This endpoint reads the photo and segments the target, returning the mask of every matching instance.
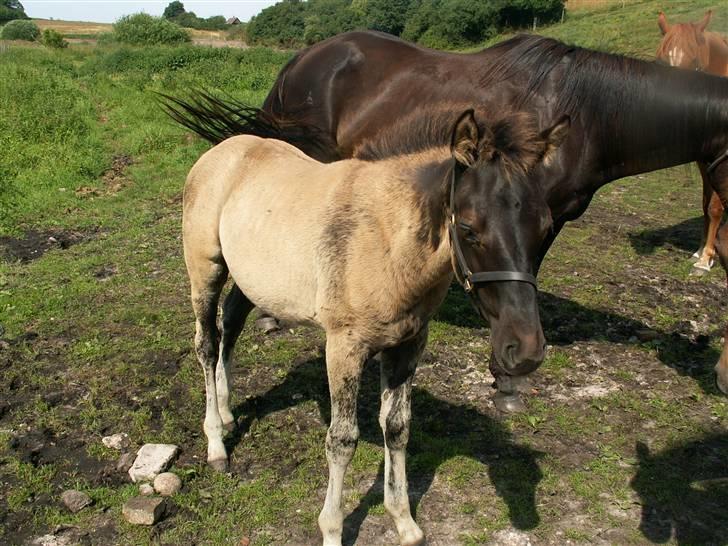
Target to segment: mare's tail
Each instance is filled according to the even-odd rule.
[[[326,131],[305,120],[302,116],[288,116],[276,115],[259,108],[252,107],[232,98],[221,98],[203,90],[196,90],[186,99],[160,93],[163,108],[172,119],[214,144],[236,135],[246,134],[285,141],[299,148],[310,156],[322,161],[331,161],[339,159],[336,144]]]

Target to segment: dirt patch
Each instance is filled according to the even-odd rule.
[[[97,237],[101,230],[97,229],[88,231],[51,229],[47,230],[27,230],[22,237],[0,236],[0,257],[9,262],[28,262],[40,258],[47,252],[54,249],[65,250],[76,244],[88,241]]]
[[[78,187],[75,191],[76,196],[81,197],[94,197],[104,195],[114,195],[130,184],[130,180],[125,176],[125,171],[127,167],[133,164],[133,158],[127,155],[122,154],[114,157],[111,166],[101,177],[104,187],[103,189],[85,186]]]

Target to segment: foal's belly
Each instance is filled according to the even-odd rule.
[[[317,289],[316,246],[320,229],[313,220],[315,213],[303,200],[284,198],[282,189],[273,184],[266,190],[262,184],[254,184],[259,187],[242,187],[225,207],[220,220],[220,238],[223,255],[232,277],[240,289],[255,305],[279,318],[295,322],[311,323],[316,321],[316,297]]]

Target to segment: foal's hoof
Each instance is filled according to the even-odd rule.
[[[493,401],[496,408],[501,412],[507,414],[525,413],[527,409],[520,396],[516,393],[504,393],[498,392],[493,397]]]
[[[208,461],[208,465],[216,471],[222,473],[224,473],[228,471],[229,464],[227,459],[217,459],[219,460]]]
[[[264,333],[267,334],[280,330],[280,326],[277,320],[273,317],[264,317],[256,320],[256,327]]]
[[[702,265],[694,264],[689,275],[692,276],[698,277],[706,275],[710,272],[710,268]]]

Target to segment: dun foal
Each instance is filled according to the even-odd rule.
[[[204,154],[189,173],[184,193],[183,240],[196,324],[195,349],[204,372],[206,391],[205,433],[208,439],[208,463],[218,470],[228,466],[222,427],[235,423],[229,407],[230,355],[250,310],[255,306],[286,320],[320,325],[326,332],[326,363],[331,402],[331,422],[325,442],[330,481],[319,523],[325,545],[340,545],[343,525],[342,498],[343,478],[358,441],[356,402],[362,368],[369,358],[381,351],[381,407],[379,421],[384,434],[384,505],[393,518],[402,544],[422,544],[425,535],[411,517],[405,471],[405,451],[409,433],[411,385],[416,366],[427,340],[428,322],[444,298],[455,270],[478,308],[491,310],[497,303],[482,297],[481,283],[521,283],[536,290],[532,271],[517,270],[525,250],[515,242],[519,230],[536,225],[539,232],[551,229],[550,212],[537,184],[529,184],[526,174],[549,159],[568,133],[568,117],[539,134],[535,119],[520,113],[487,127],[478,124],[471,109],[449,124],[449,146],[432,147],[378,161],[345,160],[329,164],[319,163],[287,143],[250,136],[231,137]],[[541,361],[544,341],[536,309],[528,336],[538,354],[527,367],[509,370],[514,375],[531,372]],[[224,305],[221,335],[217,326],[218,301],[229,272],[240,290],[231,292]],[[482,272],[489,261],[511,265],[511,271]],[[509,346],[509,351],[523,351],[523,347]]]

